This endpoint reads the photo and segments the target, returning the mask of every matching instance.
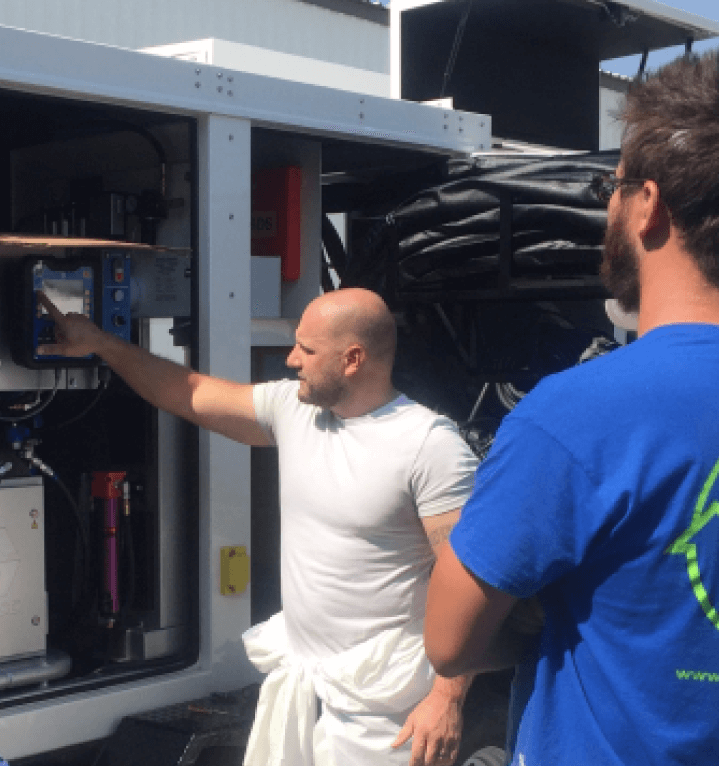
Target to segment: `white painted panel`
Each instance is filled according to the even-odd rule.
[[[284,53],[264,48],[218,39],[206,39],[144,49],[143,52],[172,57],[265,76],[379,96],[390,96],[389,74],[327,62],[317,58]]]
[[[251,294],[250,246],[251,130],[249,121],[211,115],[202,119],[198,127],[200,212],[199,293],[199,371],[239,382],[250,382]],[[235,690],[256,677],[245,656],[241,635],[251,624],[250,586],[243,595],[223,596],[220,592],[220,550],[222,546],[245,545],[251,554],[250,448],[209,432],[200,431],[200,508],[201,524],[200,555],[201,659],[203,666],[212,665],[214,690]]]
[[[0,27],[0,86],[83,99],[90,97],[106,103],[117,103],[191,114],[212,113],[251,119],[254,123],[274,127],[290,127],[303,132],[349,138],[388,145],[402,145],[443,151],[468,152],[489,147],[490,121],[486,116],[438,109],[410,103],[231,71],[216,67],[29,33]]]
[[[380,24],[296,0],[155,0],[143,0],[35,0],[26,3],[19,0],[4,0],[0,5],[0,24],[77,39],[134,49],[205,38],[215,37],[379,72],[389,72],[388,28]]]

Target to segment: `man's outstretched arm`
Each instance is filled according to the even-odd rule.
[[[256,421],[251,386],[200,374],[173,362],[163,359],[102,330],[84,316],[76,314],[63,315],[42,292],[37,292],[37,299],[47,310],[55,323],[55,344],[39,347],[38,353],[80,357],[95,353],[140,396],[151,404],[209,430],[246,444],[264,446],[272,443],[270,438]]]

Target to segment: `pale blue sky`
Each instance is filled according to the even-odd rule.
[[[719,21],[719,2],[715,0],[683,0],[679,1],[674,0],[663,4],[703,17],[712,21]],[[601,64],[604,68],[616,73],[631,76],[637,73],[641,56],[635,56],[622,59],[617,59]],[[649,53],[646,69],[654,69],[666,63],[684,52],[684,46]],[[699,53],[710,48],[719,47],[719,39],[715,38],[712,40],[695,43],[693,50]]]

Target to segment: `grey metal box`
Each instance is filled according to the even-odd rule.
[[[281,314],[281,258],[277,256],[251,256],[251,316],[257,318],[278,318]]]
[[[151,255],[139,255],[133,253],[131,271],[131,290],[132,316],[136,318],[164,318],[189,316],[191,312],[191,281],[190,274],[191,264],[190,257],[185,255],[160,253]]]

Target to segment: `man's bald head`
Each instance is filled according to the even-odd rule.
[[[327,293],[313,301],[307,308],[307,312],[321,318],[331,336],[343,343],[359,343],[364,349],[369,359],[389,365],[393,363],[397,340],[396,323],[385,302],[374,292],[360,288],[347,288]]]

